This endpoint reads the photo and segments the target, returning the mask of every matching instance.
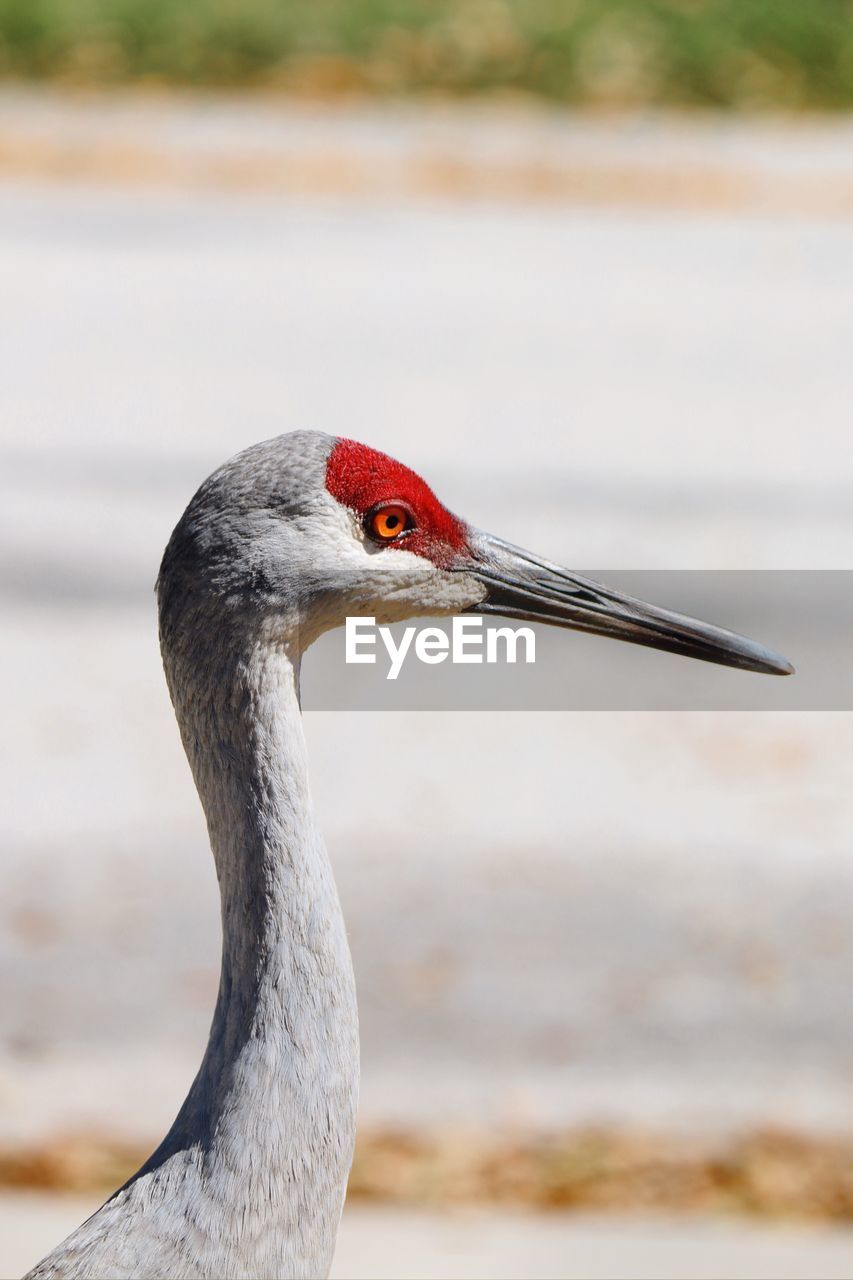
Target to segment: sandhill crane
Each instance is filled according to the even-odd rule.
[[[416,473],[369,447],[311,432],[296,432],[253,446],[230,460],[203,482],[175,529],[164,555],[157,586],[162,654],[169,690],[206,819],[220,887],[223,937],[220,986],[206,1053],[188,1095],[164,1141],[134,1176],[30,1273],[28,1280],[320,1277],[330,1266],[353,1151],[358,1074],[357,1009],[351,962],[332,871],[312,813],[299,695],[301,653],[319,634],[360,613],[388,623],[418,615],[491,613],[599,633],[753,671],[788,674],[787,661],[741,636],[632,600],[473,528],[447,511]]]

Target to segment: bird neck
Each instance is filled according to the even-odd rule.
[[[319,903],[327,913],[337,913],[337,901],[326,854],[316,828],[309,789],[307,756],[298,696],[299,656],[283,647],[248,641],[225,658],[219,653],[215,679],[195,688],[192,708],[179,717],[184,741],[206,817],[221,895],[223,946],[219,1012],[231,1021],[253,1018],[265,984],[278,960],[300,940],[307,910]]]
[[[257,1217],[259,1203],[268,1217],[266,1241],[275,1240],[276,1253],[240,1254],[241,1264],[322,1270],[330,1258],[352,1156],[358,1069],[357,1012],[349,951],[331,868],[313,818],[299,699],[299,653],[286,645],[252,637],[224,637],[220,628],[209,650],[163,642],[164,664],[182,736],[205,813],[221,892],[223,946],[220,985],[207,1051],[196,1081],[164,1147],[166,1155],[194,1150],[193,1162],[207,1179],[207,1193],[220,1197],[218,1174],[227,1169],[229,1190],[224,1213],[246,1210]]]

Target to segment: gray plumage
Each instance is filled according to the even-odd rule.
[[[351,964],[331,869],[312,816],[298,703],[300,601],[291,589],[298,565],[287,557],[287,532],[324,500],[323,469],[331,439],[302,435],[261,445],[222,467],[198,492],[173,535],[164,557],[158,584],[162,657],[181,733],[206,816],[221,890],[223,946],[220,987],[206,1055],[186,1100],[165,1140],[133,1178],[29,1275],[34,1279],[89,1277],[318,1276],[328,1271],[352,1155],[358,1075],[357,1013]]]
[[[319,434],[299,431],[253,447],[225,464],[202,485],[176,528],[164,555],[158,582],[161,648],[169,690],[207,822],[221,892],[223,947],[219,993],[205,1057],[184,1104],[163,1143],[122,1189],[28,1274],[27,1280],[138,1277],[148,1278],[317,1277],[328,1272],[352,1157],[358,1082],[357,1010],[350,956],[330,863],[313,818],[299,704],[299,670],[302,651],[318,634],[370,599],[388,619],[412,612],[425,576],[447,577],[411,556],[397,554],[396,573],[378,571],[355,518],[325,488],[325,465],[334,440]],[[471,598],[458,580],[450,584],[461,605]]]
[[[205,1057],[177,1118],[160,1146],[126,1185],[29,1273],[25,1280],[232,1280],[249,1277],[300,1280],[328,1274],[352,1156],[358,1083],[357,1011],[352,967],[331,867],[313,817],[299,702],[301,653],[319,634],[353,614],[371,614],[380,622],[473,609],[598,631],[756,670],[790,671],[783,659],[739,637],[625,598],[455,521],[451,530],[442,516],[434,526],[446,541],[378,546],[357,503],[334,499],[326,486],[327,462],[336,442],[328,436],[299,431],[255,446],[227,462],[199,488],[170,539],[157,580],[161,647],[170,695],[206,819],[220,887],[223,938],[220,986]],[[430,496],[420,516],[429,533]],[[400,482],[391,463],[389,485]]]

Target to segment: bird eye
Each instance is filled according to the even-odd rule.
[[[390,504],[379,508],[370,515],[368,522],[368,532],[372,537],[381,542],[389,542],[399,537],[413,527],[414,523],[410,513],[407,508],[399,504]]]

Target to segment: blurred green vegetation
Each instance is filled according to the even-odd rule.
[[[436,92],[450,94],[523,93],[569,104],[614,106],[667,105],[747,108],[836,109],[853,105],[853,0],[0,0],[0,75],[9,78],[50,78],[76,83],[144,82],[285,89],[290,92],[396,94]]]

